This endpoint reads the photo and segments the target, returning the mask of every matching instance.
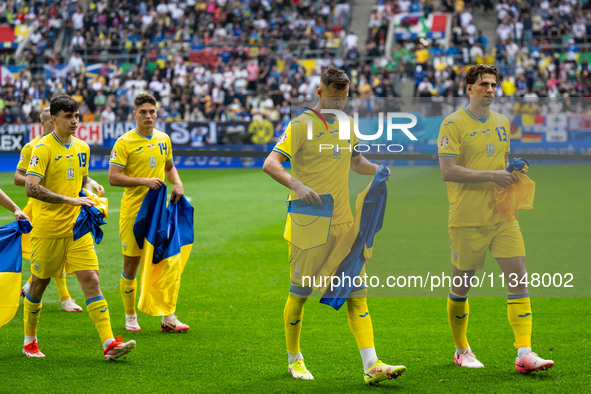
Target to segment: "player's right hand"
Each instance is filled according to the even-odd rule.
[[[494,182],[501,187],[505,188],[518,181],[518,180],[517,176],[504,170],[493,171],[493,182]]]
[[[77,206],[91,206],[96,205],[96,202],[91,199],[87,197],[74,197],[76,198],[71,198],[70,203],[70,205]]]
[[[30,218],[19,209],[16,209],[14,212],[15,219],[18,220],[25,220],[30,222]]]
[[[309,204],[319,205],[322,204],[322,201],[317,193],[313,190],[305,185],[301,184],[294,190],[300,199],[305,202]]]
[[[145,180],[144,185],[149,188],[152,189],[157,189],[163,186],[166,186],[166,182],[158,178],[145,178]]]

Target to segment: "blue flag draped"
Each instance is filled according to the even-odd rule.
[[[166,186],[155,190],[149,190],[144,199],[135,221],[134,228],[134,236],[143,253],[142,258],[141,291],[138,307],[142,312],[155,316],[170,315],[174,313],[180,287],[180,279],[193,245],[194,237],[193,219],[194,209],[184,196],[175,204],[166,204]]]
[[[357,201],[356,218],[356,224],[359,223],[359,230],[350,252],[341,263],[333,276],[354,278],[359,275],[366,261],[371,254],[371,250],[375,236],[382,228],[387,198],[387,192],[386,179],[390,176],[390,172],[385,165],[381,165],[368,188],[359,194]],[[327,289],[320,301],[322,303],[331,306],[337,310],[343,305],[354,288],[352,281],[342,281],[339,287]],[[363,201],[360,212],[359,210],[361,201]]]

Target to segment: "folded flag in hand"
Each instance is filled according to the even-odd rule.
[[[97,204],[93,206],[82,206],[79,214],[73,229],[74,241],[78,240],[87,233],[91,232],[96,243],[98,244],[102,241],[103,235],[103,231],[99,228],[107,222],[103,219],[107,217],[108,211],[108,199],[99,196],[85,189],[82,189],[79,194],[80,197],[89,197]]]
[[[529,165],[527,160],[520,158],[514,158],[509,161],[509,165],[507,171],[512,173],[519,178],[517,182],[512,184],[506,189],[494,184],[494,192],[495,208],[498,213],[505,218],[511,220],[517,219],[519,209],[533,209],[534,205],[535,189],[535,182],[526,175]]]

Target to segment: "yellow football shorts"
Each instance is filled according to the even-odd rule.
[[[92,236],[88,233],[76,241],[72,237],[60,238],[43,238],[31,237],[32,250],[31,269],[32,274],[41,279],[61,276],[64,271],[69,274],[79,271],[88,270],[99,270],[98,261]]]
[[[354,222],[340,224],[331,225],[326,243],[316,247],[304,250],[297,247],[291,243],[289,248],[290,254],[290,277],[292,286],[322,288],[328,287],[324,285],[318,285],[325,277],[333,274],[341,262],[349,253],[355,239],[354,226]]]
[[[138,256],[142,256],[142,251],[139,247],[133,233],[133,229],[136,218],[120,218],[119,225],[119,231],[121,242],[122,250],[122,254],[126,256],[130,256],[134,257]]]
[[[487,249],[490,250],[494,258],[508,258],[512,257],[525,256],[525,247],[518,221],[512,221],[502,222],[495,225],[475,227],[457,227],[449,228],[451,255],[451,261],[454,266],[461,270],[465,270],[482,269]]]

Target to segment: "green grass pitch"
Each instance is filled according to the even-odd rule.
[[[119,280],[122,264],[117,228],[121,188],[106,187],[111,209],[103,242],[98,246],[101,286],[109,305],[114,334],[137,340],[137,349],[125,360],[110,364],[103,360],[99,338],[87,313],[63,313],[53,284],[45,294],[38,335],[46,359],[26,359],[21,352],[23,336],[22,307],[11,322],[0,329],[0,392],[48,391],[95,392],[145,392],[168,391],[193,392],[384,392],[392,390],[404,392],[587,392],[591,378],[591,363],[589,282],[590,278],[589,242],[591,234],[591,165],[534,165],[529,174],[537,183],[535,210],[521,212],[519,219],[526,243],[529,272],[574,273],[574,289],[530,288],[534,314],[533,347],[541,356],[557,362],[552,370],[525,376],[515,373],[512,332],[506,318],[505,288],[474,289],[470,301],[471,311],[469,333],[470,345],[487,368],[480,370],[464,370],[452,364],[453,344],[446,316],[446,288],[431,293],[426,290],[379,290],[369,302],[378,355],[384,362],[407,365],[408,371],[402,378],[372,387],[364,386],[359,353],[347,323],[346,310],[335,311],[311,298],[306,307],[301,343],[307,366],[315,376],[315,381],[296,381],[288,375],[283,326],[283,309],[289,286],[287,247],[282,238],[287,191],[259,170],[181,170],[187,196],[195,206],[196,240],[190,260],[183,275],[177,315],[192,328],[187,334],[160,333],[159,318],[138,314],[142,332],[125,333]],[[399,275],[450,272],[447,226],[447,202],[445,186],[436,167],[394,167],[388,184],[389,195],[385,226],[376,239],[371,270],[377,275]],[[0,187],[22,206],[26,200],[24,189],[12,186],[12,175],[4,174]],[[353,175],[350,182],[352,195],[362,190],[371,178]],[[70,293],[82,305],[84,297],[74,276],[67,279]],[[495,261],[489,258],[483,271],[498,273]],[[90,174],[107,186],[106,172]],[[10,222],[9,211],[2,210],[0,224]],[[29,277],[29,265],[23,262],[23,281]]]

